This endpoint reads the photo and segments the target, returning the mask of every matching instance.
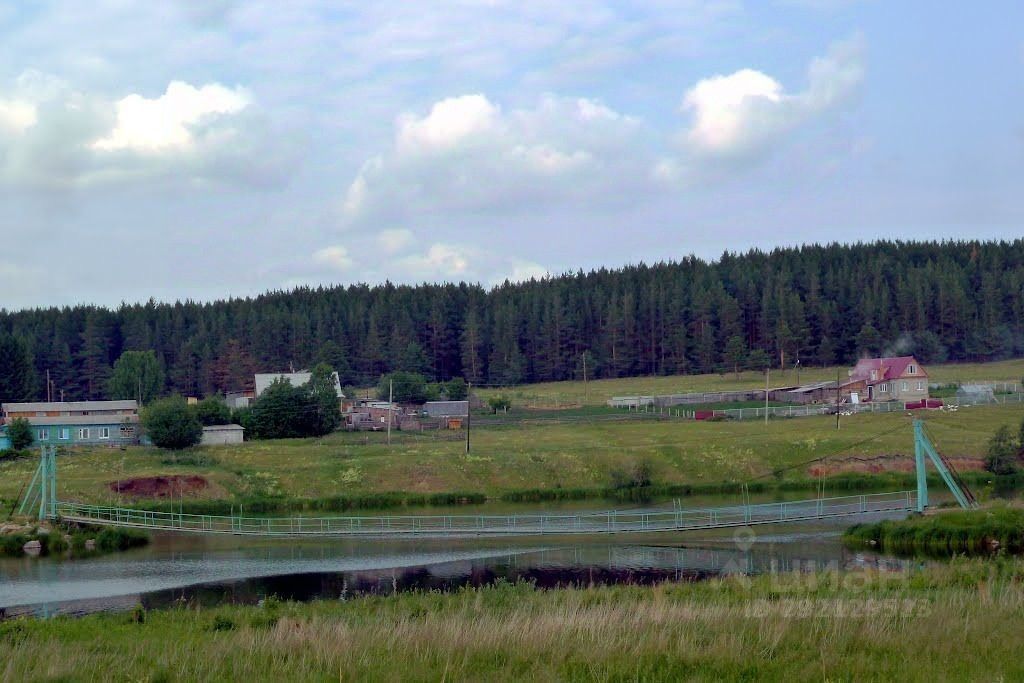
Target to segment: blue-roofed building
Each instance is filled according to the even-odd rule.
[[[6,427],[0,424],[0,452],[8,450],[12,447],[11,441],[7,433]]]
[[[27,419],[33,427],[34,445],[110,445],[114,446],[140,443],[140,431],[138,403],[134,400],[96,401],[9,403],[2,405],[3,423],[8,425],[13,419],[22,418]]]

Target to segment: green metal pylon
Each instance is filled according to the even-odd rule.
[[[977,508],[977,504],[972,494],[953,472],[925,434],[922,420],[914,420],[915,454],[915,460],[917,479],[917,511],[922,513],[928,505],[928,493],[925,467],[926,463],[925,456],[932,461],[944,481],[961,507],[965,509]]]

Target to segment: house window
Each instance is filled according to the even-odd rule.
[[[878,385],[878,391],[882,393],[886,393],[889,392],[889,385],[884,383]]]
[[[101,427],[99,430],[99,439],[110,439],[110,427]]]
[[[924,382],[922,381],[918,381],[917,384],[917,390],[921,392],[924,388]]]
[[[908,389],[908,382],[904,381],[901,384],[901,390],[903,391],[907,391]]]
[[[130,425],[120,425],[120,434],[121,438],[134,438],[135,430],[134,426]]]
[[[88,440],[90,437],[90,429],[86,427],[78,429],[78,440]]]
[[[908,366],[908,373],[914,375],[912,374],[916,374],[916,367],[912,364]]]
[[[49,433],[48,429],[38,429],[37,432],[37,439],[40,441],[45,441],[49,440]]]
[[[59,440],[70,440],[70,428],[61,428],[59,431]]]

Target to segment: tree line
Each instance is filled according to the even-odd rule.
[[[695,258],[573,273],[486,289],[476,284],[362,285],[303,288],[226,301],[126,304],[114,309],[84,306],[0,312],[0,400],[42,399],[47,395],[46,371],[54,399],[95,399],[110,396],[115,362],[126,351],[154,351],[160,368],[158,394],[209,395],[251,387],[255,371],[273,372],[325,363],[336,369],[345,385],[374,386],[382,375],[394,371],[418,373],[437,383],[461,376],[475,384],[503,385],[582,378],[730,371],[744,367],[853,363],[859,355],[914,353],[924,362],[995,360],[1024,354],[1024,240],[1007,241],[881,242],[850,245],[830,244],[724,254],[713,262]]]

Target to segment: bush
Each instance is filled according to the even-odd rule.
[[[456,377],[445,384],[445,392],[449,400],[456,401],[466,400],[468,393],[468,387],[466,381],[461,377]]]
[[[202,424],[196,414],[179,395],[155,401],[142,412],[142,424],[149,438],[156,447],[168,449],[180,449],[192,447],[199,443],[202,437]]]
[[[1009,427],[1004,425],[999,428],[989,441],[985,466],[987,470],[997,475],[1004,475],[1013,474],[1017,469],[1017,463],[1018,445],[1015,441]]]
[[[488,404],[492,411],[495,415],[499,410],[507,413],[511,406],[511,401],[508,397],[501,395],[495,396],[488,399]]]
[[[287,380],[277,379],[269,386],[252,405],[250,422],[253,434],[256,438],[265,439],[292,438],[310,436],[317,433],[319,407],[306,386],[294,387]]]
[[[212,396],[199,401],[195,408],[196,415],[202,425],[206,426],[231,424],[231,410],[220,396]]]
[[[16,451],[25,449],[32,445],[34,437],[30,422],[24,418],[15,418],[8,426],[8,437],[11,439],[12,449]]]

